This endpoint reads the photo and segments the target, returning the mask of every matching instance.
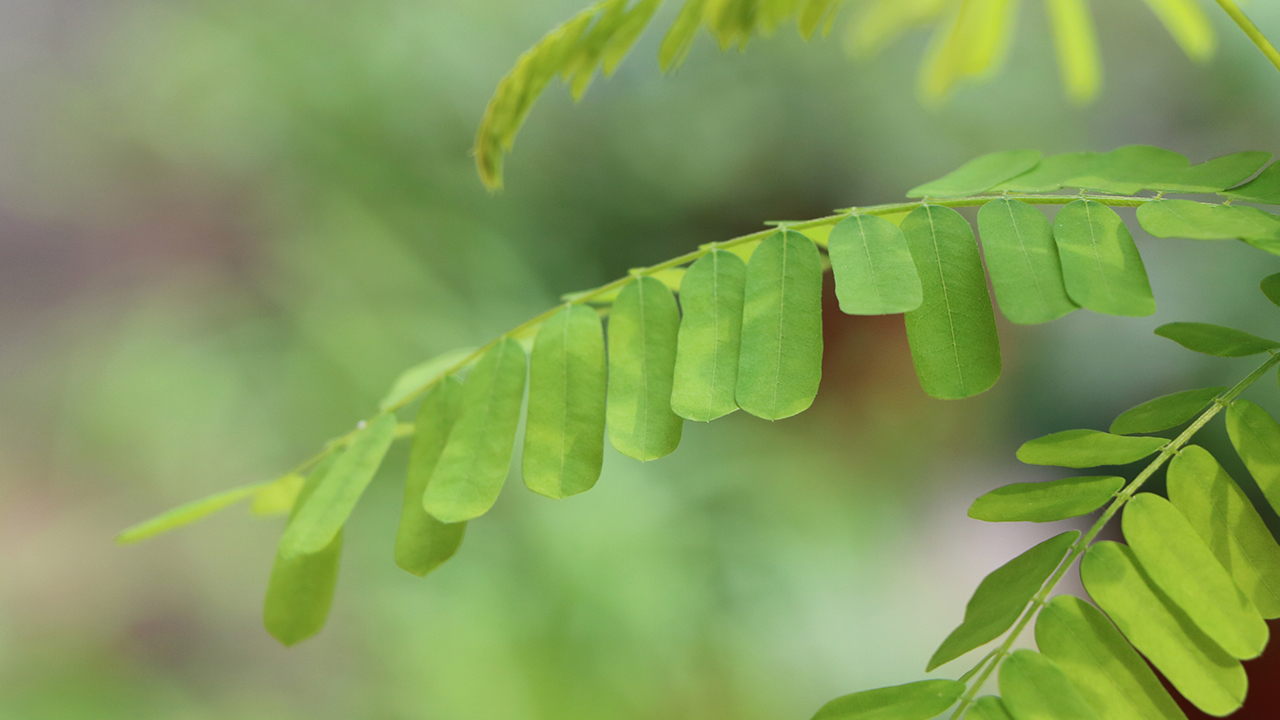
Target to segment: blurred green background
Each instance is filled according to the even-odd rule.
[[[1097,3],[1108,84],[1098,104],[1079,110],[1062,98],[1042,7],[1027,2],[1009,68],[993,83],[964,89],[947,108],[924,110],[911,90],[926,34],[915,33],[869,64],[848,61],[837,37],[804,45],[790,26],[744,53],[719,53],[705,35],[680,73],[662,78],[653,62],[660,33],[651,30],[615,78],[597,83],[578,107],[556,86],[541,100],[509,160],[506,192],[487,196],[474,173],[468,147],[490,91],[518,54],[585,0],[336,0],[4,1],[0,11],[0,718],[382,719],[803,718],[836,694],[917,679],[981,577],[1035,541],[1072,526],[990,527],[964,516],[971,498],[1002,483],[1056,476],[1015,463],[1012,450],[1029,437],[1073,426],[1104,427],[1117,412],[1157,394],[1239,379],[1251,361],[1201,359],[1149,334],[1168,320],[1218,321],[1264,335],[1280,329],[1256,285],[1280,260],[1237,243],[1140,240],[1161,309],[1152,319],[1115,319],[1080,312],[1041,328],[1002,327],[1006,374],[996,391],[966,402],[930,401],[916,386],[900,318],[846,318],[828,297],[824,385],[813,411],[775,425],[740,415],[687,430],[676,455],[644,466],[607,451],[605,474],[593,492],[558,503],[526,493],[515,476],[493,512],[471,525],[460,556],[424,581],[396,569],[391,554],[405,453],[399,446],[352,519],[334,610],[324,634],[293,649],[280,648],[260,627],[261,600],[281,523],[235,510],[135,548],[111,544],[121,527],[191,497],[276,475],[369,412],[401,369],[455,346],[480,344],[576,291],[712,241],[842,207],[885,202],[983,152],[1029,146],[1050,153],[1148,142],[1201,159],[1246,149],[1280,152],[1280,76],[1216,14],[1223,44],[1212,64],[1192,65],[1140,1]],[[1261,27],[1280,36],[1280,6],[1250,4]],[[1277,390],[1270,382],[1249,396],[1276,410]]]

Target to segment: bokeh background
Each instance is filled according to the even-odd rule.
[[[3,0],[0,4],[0,718],[516,720],[804,718],[836,694],[917,679],[981,577],[1034,542],[1073,526],[987,526],[964,515],[971,498],[1002,483],[1057,477],[1056,471],[1018,466],[1012,452],[1025,439],[1068,427],[1105,427],[1116,413],[1154,395],[1241,378],[1252,361],[1203,359],[1150,335],[1160,322],[1212,320],[1263,334],[1280,332],[1280,316],[1255,287],[1280,261],[1240,244],[1160,241],[1138,234],[1161,308],[1151,319],[1113,319],[1081,312],[1040,328],[1002,327],[1006,375],[993,393],[960,403],[929,400],[916,385],[900,318],[842,317],[827,291],[825,380],[813,410],[778,424],[737,416],[687,430],[675,455],[643,466],[608,451],[604,476],[593,492],[558,503],[529,494],[514,476],[493,512],[472,524],[460,556],[424,581],[396,569],[391,557],[405,449],[395,451],[352,519],[334,610],[324,634],[289,650],[260,629],[261,600],[281,522],[235,510],[134,548],[111,544],[121,527],[189,498],[276,475],[369,412],[401,369],[440,352],[485,341],[576,291],[715,240],[842,207],[884,202],[982,152],[1026,146],[1056,152],[1150,142],[1201,160],[1246,148],[1280,152],[1280,76],[1220,17],[1221,51],[1209,65],[1191,64],[1140,1],[1097,3],[1108,85],[1096,105],[1076,109],[1061,95],[1042,8],[1028,2],[1008,69],[995,83],[966,88],[945,108],[923,109],[911,88],[927,35],[916,32],[870,63],[850,62],[837,37],[804,45],[791,27],[741,53],[719,53],[704,35],[678,75],[660,77],[654,62],[659,33],[651,31],[613,80],[598,81],[578,107],[556,86],[540,101],[509,162],[506,192],[485,194],[467,152],[488,95],[518,54],[583,0],[329,0]],[[1276,658],[1252,662],[1253,697],[1241,717],[1274,717]],[[1250,484],[1216,427],[1204,436],[1244,484]],[[1251,3],[1259,25],[1280,36],[1280,6]],[[1275,383],[1265,382],[1248,397],[1280,410]]]

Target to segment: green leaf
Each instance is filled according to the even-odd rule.
[[[1079,598],[1061,594],[1053,599],[1039,612],[1035,627],[1035,639],[1039,650],[1054,662],[1101,720],[1129,720],[1134,717],[1149,720],[1186,720],[1186,717],[1147,664],[1099,610]]]
[[[1130,549],[1123,544],[1106,541],[1095,544],[1086,552],[1081,564],[1081,578],[1086,589],[1129,641],[1194,705],[1211,715],[1222,716],[1233,712],[1242,705],[1247,689],[1247,679],[1243,667],[1207,636],[1148,578]]]
[[[672,453],[679,444],[683,420],[672,411],[670,404],[674,372],[679,321],[679,311],[671,291],[661,281],[641,276],[626,286],[613,306],[608,323],[608,348],[607,427],[611,443],[620,453],[642,461],[657,459]]]
[[[1274,163],[1265,169],[1256,177],[1250,181],[1233,189],[1220,192],[1223,196],[1247,201],[1273,205],[1280,205],[1280,163]]]
[[[1203,62],[1211,58],[1215,52],[1217,39],[1211,22],[1194,0],[1146,0],[1148,5],[1161,21],[1186,54],[1193,60]]]
[[[1228,389],[1224,387],[1212,387],[1202,389],[1190,390],[1159,397],[1141,404],[1126,411],[1116,418],[1109,429],[1111,433],[1121,435],[1156,433],[1181,425],[1189,421],[1203,410],[1218,396]]]
[[[1086,429],[1078,429],[1055,433],[1024,443],[1017,452],[1018,459],[1026,464],[1079,468],[1130,464],[1155,453],[1165,446],[1169,441],[1165,438],[1124,436]]]
[[[1144,265],[1131,235],[1118,215],[1107,206],[1092,200],[1081,199],[1072,202],[1059,211],[1054,224],[1054,236],[1059,250],[1066,288],[1071,298],[1081,306],[1100,313],[1125,316],[1146,316],[1155,312],[1156,307]]]
[[[342,528],[364,491],[375,475],[393,441],[397,423],[393,414],[383,414],[378,416],[355,434],[310,496],[300,504],[296,513],[291,519],[280,541],[280,554],[286,558],[317,553],[325,549]]]
[[[624,10],[628,0],[606,0],[601,4],[598,19],[589,32],[582,38],[560,71],[561,76],[570,86],[571,93],[575,101],[579,101],[588,88],[593,78],[606,46],[626,18]]]
[[[1269,276],[1263,279],[1260,284],[1260,289],[1273,304],[1280,306],[1280,272]]]
[[[1158,147],[1142,145],[1131,145],[1121,147],[1104,154],[1087,171],[1067,181],[1065,187],[1077,187],[1122,195],[1132,195],[1144,189],[1153,189],[1154,184],[1186,178],[1191,166],[1189,160],[1181,154]]]
[[[1003,701],[1011,716],[1017,720],[1098,720],[1098,715],[1086,701],[1060,668],[1048,657],[1036,651],[1023,649],[1014,651],[1001,663],[999,671],[999,686]]]
[[[702,22],[703,10],[707,0],[686,0],[677,17],[663,38],[659,51],[659,66],[662,72],[669,72],[678,68],[686,58]]]
[[[1066,187],[1070,187],[1069,182],[1074,178],[1090,175],[1095,167],[1105,159],[1106,154],[1095,152],[1077,152],[1056,155],[1045,158],[1034,168],[993,188],[994,191],[1033,193],[1047,193]]]
[[[305,480],[304,476],[294,473],[289,473],[259,488],[253,497],[250,510],[255,515],[266,516],[289,513],[294,506]]]
[[[125,529],[114,539],[118,545],[132,544],[189,524],[251,496],[263,489],[267,485],[259,483],[235,488],[177,506],[154,517]]]
[[[986,576],[980,584],[966,607],[964,621],[946,639],[931,658],[926,671],[929,672],[995,639],[1012,627],[1034,596],[1057,567],[1081,533],[1073,530],[1063,533],[1038,544]]]
[[[946,0],[871,0],[860,4],[857,15],[850,24],[845,44],[849,53],[857,59],[864,60],[874,56],[914,26],[926,23],[941,13],[947,6]]]
[[[1100,508],[1124,486],[1124,478],[1110,476],[1091,476],[1059,479],[1051,482],[1017,483],[998,488],[978,498],[969,509],[969,517],[988,522],[1007,522],[1016,521],[1051,522],[1089,514]]]
[[[692,264],[680,285],[680,300],[683,316],[679,329],[671,401],[671,410],[685,419],[707,422],[737,410],[736,393],[741,342],[747,265],[740,257],[726,250],[713,250]]]
[[[813,720],[930,720],[955,704],[965,690],[965,684],[952,680],[937,679],[916,682],[855,693],[832,700],[826,704],[813,716]]]
[[[1102,78],[1101,62],[1096,33],[1096,27],[1087,0],[1046,0],[1062,81],[1068,97],[1080,105],[1094,100],[1101,86]]]
[[[920,280],[906,240],[898,226],[887,220],[873,215],[855,214],[837,224],[828,236],[828,253],[831,260],[837,298],[842,312],[853,315],[877,315],[903,313],[918,308],[923,300]]]
[[[1260,354],[1280,347],[1280,343],[1255,336],[1245,332],[1209,323],[1177,322],[1163,325],[1154,330],[1157,335],[1172,340],[1186,348],[1201,353],[1221,357],[1242,357]]]
[[[1123,513],[1122,526],[1125,538],[1150,579],[1210,637],[1232,656],[1241,659],[1250,659],[1260,655],[1270,636],[1265,621],[1194,529],[1169,501],[1151,493],[1140,493],[1130,500]]]
[[[515,340],[505,336],[488,350],[469,375],[464,386],[461,411],[424,493],[423,502],[425,510],[441,522],[452,524],[472,519],[485,513],[495,502],[509,471],[526,379],[526,357],[523,347]]]
[[[1163,177],[1152,177],[1147,184],[1147,189],[1168,192],[1191,193],[1214,193],[1235,186],[1252,176],[1270,160],[1271,154],[1266,152],[1246,151],[1216,158],[1190,167],[1178,173]],[[1176,0],[1183,3],[1187,0]]]
[[[1173,459],[1168,470],[1168,493],[1170,500],[1205,542],[1219,562],[1231,575],[1236,585],[1247,595],[1263,617],[1270,619],[1280,618],[1280,547],[1248,498],[1209,452],[1198,446],[1189,446]]]
[[[1153,236],[1163,238],[1182,238],[1196,240],[1222,240],[1240,238],[1262,239],[1280,237],[1280,218],[1248,206],[1206,204],[1194,201],[1173,199],[1148,202],[1137,209],[1137,218],[1142,227]]]
[[[910,198],[930,197],[935,198],[965,197],[982,193],[1035,167],[1042,156],[1037,150],[1019,150],[992,153],[978,157],[939,179],[913,188],[906,195]]]
[[[462,348],[447,352],[404,371],[393,384],[392,388],[379,404],[379,409],[385,411],[396,405],[452,370],[474,353],[475,348]]]
[[[423,497],[462,407],[465,385],[457,378],[451,375],[435,385],[424,398],[415,419],[413,442],[406,477],[402,510],[394,547],[395,562],[401,568],[415,575],[424,576],[452,557],[460,546],[465,530],[465,523],[444,524],[428,513],[423,506]]]
[[[606,362],[603,330],[599,315],[593,309],[580,305],[567,305],[546,321],[538,332],[531,355],[529,370],[529,394],[522,464],[523,480],[529,489],[551,498],[562,498],[586,491],[596,484],[602,468],[606,409]]]
[[[263,618],[266,631],[288,647],[316,634],[323,628],[332,603],[344,535],[340,529],[327,546],[317,553],[287,558],[278,548],[273,565],[265,597]],[[290,517],[290,524],[295,520],[301,508],[313,494],[337,461],[337,453],[330,453],[311,472],[301,490]]]
[[[976,699],[965,715],[966,720],[1014,720],[999,696],[987,695]]]
[[[822,270],[818,250],[812,241],[799,233],[783,230],[764,241],[752,256],[747,268],[744,295],[744,312],[736,397],[739,407],[751,414],[769,420],[776,420],[794,415],[808,408],[816,396],[820,382],[823,347],[821,310]]]
[[[824,34],[830,26],[843,1],[844,0],[807,0],[799,15],[798,22],[799,31],[804,39],[810,39],[819,26],[824,26]]]
[[[987,265],[1001,310],[1012,322],[1023,324],[1044,323],[1066,315],[1078,307],[1067,294],[1057,247],[1054,240],[1052,224],[1038,209],[1017,200],[999,199],[983,205],[978,214],[978,223]]]
[[[938,206],[925,205],[911,212],[901,225],[921,280],[924,300],[920,307],[905,314],[906,327],[914,364],[923,389],[931,396],[943,399],[959,399],[979,394],[994,385],[1001,373],[1001,357],[994,315],[979,252],[969,223],[954,210]]]
[[[1280,513],[1280,425],[1263,409],[1250,401],[1238,399],[1227,409],[1226,424],[1230,439],[1240,457],[1273,509]]]
[[[663,0],[639,0],[627,13],[605,45],[601,57],[601,65],[606,76],[612,76],[617,67],[630,51],[651,20]]]

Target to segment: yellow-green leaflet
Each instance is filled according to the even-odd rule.
[[[1082,105],[1096,98],[1102,82],[1102,71],[1095,24],[1087,0],[1046,0],[1046,7],[1052,26],[1052,32],[1057,53],[1057,58],[1064,88],[1070,99]]]
[[[1159,147],[1143,145],[1130,145],[1120,147],[1103,154],[1081,174],[1067,180],[1064,186],[1085,188],[1115,194],[1132,195],[1144,189],[1156,189],[1152,185],[1185,179],[1191,168],[1189,160],[1182,154]]]
[[[1003,702],[998,696],[988,695],[977,698],[964,716],[968,720],[1013,720]]]
[[[1265,277],[1260,283],[1260,288],[1267,298],[1275,305],[1280,306],[1280,273]]]
[[[1168,500],[1151,493],[1139,493],[1125,506],[1122,522],[1124,537],[1150,579],[1210,637],[1232,656],[1241,659],[1251,659],[1261,654],[1269,638],[1268,625],[1189,523]]]
[[[465,523],[444,524],[427,513],[423,505],[424,494],[461,408],[464,391],[463,383],[453,375],[438,382],[424,397],[415,420],[413,442],[406,477],[401,516],[397,530],[394,551],[395,563],[403,569],[418,576],[424,576],[454,555],[461,544],[465,530]]]
[[[178,506],[124,530],[115,538],[116,544],[125,545],[137,542],[192,523],[206,516],[240,501],[262,490],[266,485],[260,483],[238,487]]]
[[[1249,401],[1238,398],[1226,411],[1226,424],[1231,441],[1240,457],[1273,509],[1280,513],[1280,426],[1264,409]]]
[[[280,541],[280,553],[287,558],[315,553],[327,547],[346,522],[365,489],[374,477],[393,441],[397,423],[394,415],[386,414],[377,417],[354,435],[348,445],[337,456],[333,465],[305,501],[300,498],[297,511],[292,517]]]
[[[1054,240],[1052,224],[1040,210],[1017,200],[999,199],[984,204],[978,212],[978,224],[987,265],[1001,311],[1011,321],[1021,324],[1044,323],[1066,315],[1078,307],[1067,294],[1057,247]]]
[[[444,353],[404,371],[393,384],[392,388],[379,404],[379,409],[384,411],[399,403],[438,378],[471,355],[476,348],[461,348]]]
[[[831,230],[827,245],[833,273],[837,298],[842,312],[853,315],[877,315],[903,313],[918,308],[923,300],[921,283],[904,236],[898,226],[878,216],[855,214],[841,221]]]
[[[713,250],[694,263],[684,276],[680,288],[680,302],[683,314],[679,330],[670,408],[678,415],[689,420],[707,422],[737,410],[736,392],[743,319],[746,263],[735,254],[722,250]]]
[[[289,473],[259,488],[254,495],[250,509],[253,514],[263,516],[282,514],[290,512],[294,506],[301,489],[305,481],[304,477],[295,473]]]
[[[1085,700],[1061,669],[1048,657],[1036,651],[1023,649],[1014,651],[999,667],[999,687],[1004,705],[1015,720],[1098,720],[1099,716]]]
[[[819,26],[824,26],[824,34],[829,31],[832,22],[841,5],[844,0],[807,0],[799,16],[798,25],[801,34],[806,40],[810,38]]]
[[[660,458],[673,452],[679,444],[683,420],[670,409],[679,321],[679,311],[671,291],[660,281],[647,277],[640,277],[628,284],[613,305],[608,322],[608,357],[607,426],[611,444],[624,455],[643,461]]]
[[[922,681],[865,691],[843,696],[827,703],[813,716],[813,720],[930,720],[955,704],[965,690],[965,684],[952,680],[939,679]]]
[[[1106,157],[1103,153],[1091,152],[1077,152],[1050,156],[1041,160],[1039,164],[1027,172],[994,187],[993,191],[1040,193],[1049,192],[1070,186],[1069,181],[1088,173]]]
[[[526,375],[526,355],[518,341],[505,337],[488,350],[469,375],[464,385],[462,409],[424,493],[423,504],[427,512],[443,523],[455,523],[475,518],[485,513],[496,500],[509,470],[523,397]]]
[[[663,0],[641,0],[632,6],[604,47],[601,57],[601,65],[606,76],[611,76],[621,62],[630,51],[660,5]]]
[[[1081,535],[1075,530],[1060,534],[1038,544],[986,576],[980,584],[966,607],[964,621],[948,636],[929,661],[926,672],[931,671],[997,638],[1013,625],[1036,593],[1061,562],[1070,547]]]
[[[1169,499],[1195,530],[1264,618],[1273,619],[1280,617],[1280,548],[1250,500],[1209,452],[1198,446],[1188,446],[1172,460],[1168,470],[1167,483]]]
[[[906,196],[910,198],[935,198],[964,197],[982,193],[1035,167],[1040,160],[1041,154],[1038,150],[1016,150],[991,153],[974,159],[941,178],[911,189]]]
[[[1234,205],[1209,204],[1179,199],[1167,199],[1146,203],[1137,209],[1137,218],[1143,229],[1155,237],[1166,238],[1181,238],[1197,240],[1222,240],[1240,238],[1263,239],[1280,237],[1280,218],[1253,207]]]
[[[280,642],[287,646],[317,634],[323,627],[330,609],[336,582],[343,540],[341,529],[320,552],[288,558],[278,549],[272,569],[265,597],[263,618],[265,629]],[[335,464],[338,455],[330,453],[312,470],[300,492],[289,520],[293,522],[300,510]]]
[[[994,313],[978,248],[970,224],[954,210],[938,206],[925,205],[911,212],[901,225],[921,281],[924,299],[920,307],[905,314],[905,322],[914,365],[922,387],[931,396],[943,399],[959,399],[979,394],[994,385],[1001,373],[1001,357]]]
[[[1088,514],[1098,509],[1114,496],[1124,485],[1124,478],[1110,476],[1070,477],[1047,482],[1011,484],[992,491],[978,498],[968,510],[969,517],[988,522],[1030,521],[1035,522],[1051,522]]]
[[[1110,428],[1110,433],[1124,435],[1160,432],[1180,425],[1190,420],[1198,414],[1219,395],[1226,391],[1226,387],[1213,387],[1186,391],[1159,397],[1136,406],[1118,416]]]
[[[1081,563],[1081,577],[1085,588],[1125,636],[1190,702],[1211,715],[1221,716],[1231,713],[1241,706],[1247,691],[1247,678],[1243,667],[1207,636],[1151,582],[1128,547],[1119,543],[1104,541],[1095,544],[1086,552]]]
[[[660,45],[658,58],[660,69],[664,72],[669,72],[678,68],[686,58],[702,22],[703,10],[706,0],[686,0],[677,17],[666,33]]]
[[[1080,599],[1069,595],[1061,595],[1052,599],[1039,613],[1035,627],[1035,640],[1040,651],[1055,663],[1101,720],[1186,720],[1186,717],[1147,664],[1099,610]]]
[[[1179,172],[1166,175],[1153,175],[1147,179],[1146,189],[1168,192],[1189,193],[1207,193],[1218,192],[1234,186],[1252,176],[1272,158],[1269,152],[1246,151],[1213,159],[1187,168]]]
[[[918,85],[925,102],[943,100],[958,81],[964,77],[985,75],[1002,63],[1007,51],[1014,23],[1017,3],[1010,0],[968,0],[959,4],[952,21],[939,23],[925,61],[922,65]]]
[[[1017,452],[1017,458],[1024,463],[1072,468],[1082,468],[1115,465],[1123,465],[1140,460],[1158,451],[1170,441],[1164,438],[1123,436],[1085,429],[1058,432],[1024,443]]]
[[[1119,216],[1109,207],[1091,200],[1081,199],[1068,204],[1059,211],[1054,224],[1054,236],[1059,250],[1065,283],[1069,295],[1077,304],[1100,313],[1125,316],[1146,316],[1155,312],[1156,306],[1143,262],[1131,235]]]
[[[593,309],[582,305],[567,305],[546,321],[538,332],[530,358],[528,406],[522,465],[523,480],[530,490],[552,498],[562,498],[590,489],[599,477],[602,465],[605,424],[606,366],[603,330],[599,316]]]
[[[747,268],[744,296],[744,311],[736,397],[739,407],[749,413],[768,420],[776,420],[794,415],[808,408],[816,396],[820,382],[823,347],[821,310],[822,270],[818,249],[811,240],[799,233],[783,230],[766,239],[753,254]]]
[[[1266,204],[1280,205],[1280,163],[1273,163],[1252,180],[1233,189],[1220,192],[1220,194],[1231,198]]]
[[[1280,347],[1280,343],[1255,336],[1245,332],[1209,323],[1177,322],[1160,326],[1154,331],[1157,335],[1171,340],[1193,351],[1220,357],[1243,357],[1260,354]]]
[[[1197,61],[1207,61],[1215,52],[1217,39],[1212,25],[1195,0],[1146,0],[1147,4],[1190,58]]]

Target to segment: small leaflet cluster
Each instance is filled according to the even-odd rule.
[[[644,462],[676,450],[685,420],[707,422],[737,410],[771,421],[807,410],[819,390],[823,347],[821,301],[824,270],[831,268],[841,311],[859,315],[902,314],[921,386],[936,398],[965,398],[990,389],[1000,374],[1001,356],[988,272],[1002,313],[1014,323],[1044,323],[1081,308],[1114,315],[1149,315],[1156,306],[1132,235],[1111,206],[1138,206],[1138,222],[1157,237],[1237,238],[1280,255],[1280,218],[1253,207],[1103,192],[1218,192],[1233,200],[1280,204],[1280,163],[1250,179],[1271,157],[1265,153],[1242,153],[1196,165],[1165,149],[1135,147],[1041,158],[1037,152],[1015,151],[985,156],[908,193],[918,201],[853,210],[712,245],[595,290],[568,296],[564,305],[478,349],[449,353],[406,371],[380,405],[379,413],[280,480],[235,489],[182,506],[122,532],[121,543],[145,539],[251,497],[257,514],[289,514],[268,589],[264,618],[271,634],[290,645],[321,630],[331,602],[346,521],[397,438],[412,438],[394,557],[400,568],[425,576],[458,551],[466,523],[492,508],[509,473],[521,418],[525,429],[520,471],[528,489],[558,499],[590,490],[600,476],[605,439],[620,453]],[[1055,446],[1095,448],[1105,462],[1086,462],[1082,467],[1133,461],[1159,449],[1164,440],[1128,436],[1161,431],[1171,413],[1188,419],[1222,392],[1217,388],[1156,401],[1123,416],[1110,435],[1080,431],[1024,448],[1024,459],[1054,463]],[[1038,497],[1033,521],[1088,513],[1117,491],[1118,478],[1075,478],[1036,488],[1013,487],[979,501],[973,512],[999,515],[1029,492]],[[1159,332],[1193,349],[1234,357],[1272,351],[1274,342],[1208,325],[1176,322]],[[982,249],[968,220],[948,205],[977,207]],[[421,399],[412,422],[397,422],[397,413]],[[1063,206],[1053,221],[1032,204]],[[1044,578],[1018,570],[1027,587]],[[1063,187],[1095,191],[1084,195],[1058,194]]]

